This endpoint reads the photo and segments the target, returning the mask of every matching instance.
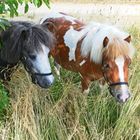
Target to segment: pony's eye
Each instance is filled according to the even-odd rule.
[[[103,65],[104,69],[109,69],[110,68],[109,64],[105,64]]]
[[[29,55],[30,59],[35,60],[36,59],[36,55],[31,54]]]

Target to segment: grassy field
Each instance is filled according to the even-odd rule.
[[[133,43],[136,48],[136,53],[134,58],[130,67],[130,76],[129,85],[132,92],[132,97],[127,103],[123,104],[117,103],[114,99],[109,93],[105,85],[104,89],[101,91],[99,87],[98,82],[93,82],[89,95],[85,96],[81,93],[80,78],[78,74],[67,71],[63,69],[61,71],[61,79],[59,80],[57,76],[55,82],[53,86],[47,90],[46,89],[42,89],[32,84],[30,78],[22,66],[16,71],[12,77],[12,80],[5,86],[9,91],[9,93],[3,90],[3,87],[0,87],[1,96],[0,97],[2,102],[0,102],[0,140],[140,140],[140,72],[140,46],[140,30],[139,26],[133,26],[135,25],[125,28],[133,37]],[[91,18],[87,17],[86,21],[91,20]]]

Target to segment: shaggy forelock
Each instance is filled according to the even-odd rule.
[[[133,52],[134,51],[131,45],[132,44],[130,44],[127,42],[119,38],[116,38],[112,39],[112,40],[108,45],[106,48],[104,48],[103,54],[110,59],[115,59],[120,56],[129,57],[131,58],[132,57],[131,55]]]
[[[49,30],[44,28],[40,25],[33,25],[32,27],[27,30],[27,36],[28,36],[26,41],[25,42],[25,46],[27,47],[31,47],[31,49],[36,49],[37,51],[41,50],[41,44],[43,44],[50,49],[54,47],[55,45],[55,39],[51,32]]]

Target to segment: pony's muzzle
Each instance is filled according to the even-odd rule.
[[[33,83],[37,84],[41,87],[44,88],[48,88],[53,84],[54,80],[54,79],[53,75],[48,75],[50,76],[36,76],[32,79],[33,81]]]
[[[116,100],[121,103],[125,103],[130,97],[130,92],[127,85],[120,85],[122,86],[117,86],[111,87],[109,88],[111,95],[115,97]]]
[[[117,94],[116,97],[117,101],[121,103],[125,103],[130,97],[130,93],[126,93],[122,94]]]

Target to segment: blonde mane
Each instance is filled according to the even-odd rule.
[[[95,62],[96,63],[101,64],[102,62],[102,57],[103,53],[108,57],[111,59],[113,59],[119,56],[124,55],[122,56],[127,56],[131,58],[132,58],[134,51],[134,49],[131,43],[126,42],[124,39],[128,37],[130,35],[127,33],[123,32],[112,26],[100,24],[98,23],[92,23],[85,27],[86,28],[92,27],[91,28],[87,34],[87,35],[84,39],[81,46],[81,55],[85,57],[91,56],[90,57],[91,61]],[[105,47],[103,47],[103,41],[105,37],[108,37],[109,41],[108,45]]]

